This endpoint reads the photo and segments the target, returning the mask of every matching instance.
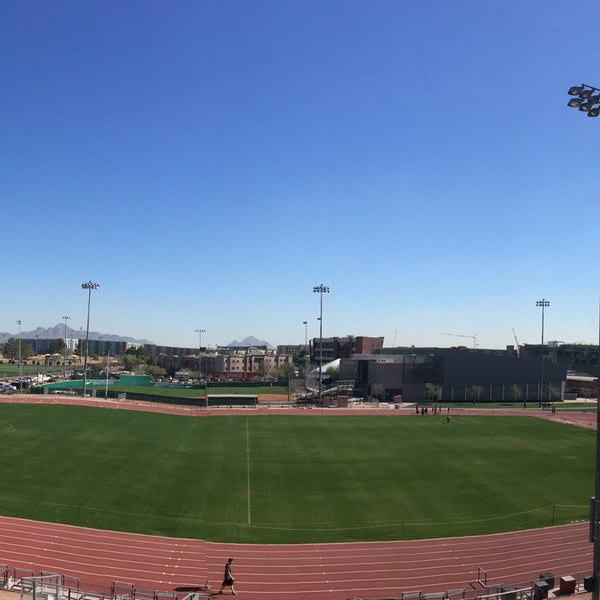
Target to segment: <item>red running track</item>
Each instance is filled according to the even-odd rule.
[[[400,595],[402,591],[438,592],[452,589],[474,589],[480,567],[487,571],[488,585],[521,585],[539,579],[540,573],[549,571],[558,576],[570,574],[580,578],[591,569],[592,547],[587,538],[588,527],[585,523],[497,535],[412,541],[329,544],[273,545],[242,545],[211,543],[195,540],[166,538],[97,530],[4,517],[0,517],[0,560],[10,566],[32,569],[36,574],[42,571],[65,574],[104,587],[115,581],[134,584],[138,589],[171,591],[180,586],[205,584],[206,578],[213,589],[218,589],[224,564],[229,556],[233,556],[237,592],[250,600],[272,596],[289,600],[305,598],[341,600],[353,596],[380,598]]]
[[[226,544],[98,530],[5,517],[0,517],[0,562],[9,566],[68,575],[104,587],[114,581],[131,583],[140,589],[170,591],[179,586],[210,584],[213,590],[219,588],[224,564],[229,556],[233,557],[237,591],[244,599],[253,600],[270,596],[288,600],[340,600],[351,597],[390,598],[406,591],[439,592],[453,589],[482,590],[477,583],[478,567],[486,571],[488,585],[521,585],[539,579],[540,573],[551,572],[556,576],[572,575],[580,579],[591,571],[593,546],[588,540],[588,524],[584,523],[486,536],[409,541],[329,544],[267,545]],[[121,408],[191,413],[189,408],[118,404]],[[581,419],[573,413],[567,422],[583,426],[593,426],[593,420],[583,413]],[[115,403],[94,401],[84,403],[116,407]],[[559,416],[540,412],[539,416],[565,421]],[[412,414],[407,411],[389,410],[387,415]],[[73,404],[82,400],[60,399]],[[23,398],[22,402],[31,402],[32,398]]]

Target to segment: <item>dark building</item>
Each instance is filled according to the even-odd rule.
[[[311,363],[317,364],[319,361],[322,340],[322,362],[325,363],[344,358],[349,358],[354,355],[359,354],[371,354],[381,350],[383,347],[384,337],[352,336],[346,336],[344,337],[318,338],[313,338],[310,342],[310,351]]]
[[[109,355],[113,357],[119,356],[127,351],[128,348],[136,345],[128,342],[105,340],[104,339],[98,340],[94,340],[90,339],[88,342],[88,351],[89,355],[105,356]],[[82,340],[83,351],[85,351],[85,340]]]
[[[597,375],[599,370],[599,364],[600,358],[598,345],[590,344],[573,344],[558,342],[549,342],[543,346],[543,353],[541,344],[525,344],[519,347],[520,356],[524,358],[531,358],[539,360],[542,354],[548,359],[553,362],[566,364],[569,370],[591,375]]]
[[[277,345],[277,354],[286,354],[295,355],[307,352],[308,348],[305,344],[286,344],[282,345]]]
[[[21,338],[21,343],[24,345],[28,344],[33,350],[37,354],[43,354],[51,352],[60,340],[56,339],[25,338]],[[14,339],[18,340],[20,338],[16,337]]]
[[[383,349],[380,354],[356,355],[351,358],[342,358],[340,365],[340,379],[354,380],[365,396],[373,396],[390,401],[397,396],[402,396],[404,401],[419,402],[428,399],[443,402],[544,402],[562,399],[567,373],[567,365],[546,361],[542,362],[538,359],[517,358],[510,351],[457,348],[395,348]],[[543,380],[543,399],[540,389]]]
[[[198,347],[193,348],[189,347],[160,346],[153,344],[144,344],[143,346],[145,355],[151,357],[158,358],[159,356],[176,357],[180,357],[194,355],[198,353]]]

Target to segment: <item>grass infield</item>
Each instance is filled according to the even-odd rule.
[[[200,418],[77,406],[2,404],[0,408],[0,451],[3,458],[0,482],[0,512],[6,515],[99,528],[229,542],[284,543],[408,539],[489,533],[558,524],[588,519],[588,501],[593,489],[595,432],[529,417],[452,416],[451,423],[442,416],[220,416]]]

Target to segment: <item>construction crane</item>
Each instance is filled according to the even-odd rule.
[[[469,338],[473,340],[473,348],[476,348],[478,344],[477,343],[477,335],[458,334],[450,333],[439,332],[440,335],[444,335],[456,337],[460,337]]]
[[[520,349],[518,340],[514,328],[512,329],[516,345],[516,351],[517,357],[520,357]]]

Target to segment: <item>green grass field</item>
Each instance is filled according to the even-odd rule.
[[[372,416],[221,416],[198,418],[86,407],[0,404],[2,475],[0,479],[0,514],[102,528],[218,541],[280,543],[402,539],[475,534],[544,526],[587,519],[588,501],[593,489],[595,432],[527,417],[454,416],[449,424],[444,416],[412,417]]]

